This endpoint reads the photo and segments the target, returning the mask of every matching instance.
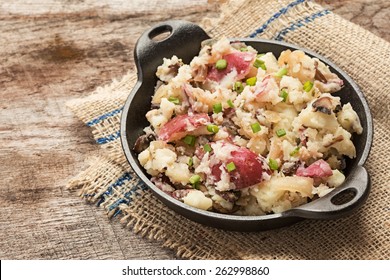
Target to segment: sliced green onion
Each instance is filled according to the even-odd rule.
[[[194,146],[195,144],[196,137],[192,135],[189,135],[185,136],[185,137],[183,141],[190,146]]]
[[[259,55],[258,53],[256,57],[259,58],[260,58],[266,54],[264,53],[260,53]]]
[[[216,134],[214,133],[218,133],[219,129],[220,128],[216,125],[210,124],[211,125],[207,125],[207,130],[210,132]]]
[[[297,155],[299,151],[299,147],[296,147],[291,153],[290,151],[290,156],[296,156]]]
[[[259,123],[257,122],[252,124],[251,123],[251,128],[254,134],[255,133],[256,133],[260,131],[261,129],[261,127]]]
[[[264,61],[260,59],[256,59],[253,65],[254,67],[264,69],[262,70],[267,70],[266,66]]]
[[[236,168],[235,164],[233,163],[235,162],[231,162],[227,164],[226,163],[226,167],[229,173],[230,172],[231,172],[235,170]]]
[[[236,82],[235,82],[233,86],[233,90],[237,92],[237,93],[241,93],[242,92],[244,88],[242,83],[238,81]]]
[[[215,65],[216,69],[220,70],[224,70],[227,66],[227,61],[224,59],[219,59],[216,63]]]
[[[281,96],[283,98],[283,102],[286,102],[288,96],[288,92],[284,89],[282,89],[280,94],[280,98]]]
[[[212,150],[212,146],[211,148],[210,144],[205,144],[203,147],[205,152],[211,152]]]
[[[227,103],[230,108],[234,108],[234,104],[233,104],[232,100],[229,99],[227,102]]]
[[[310,91],[313,87],[313,83],[310,81],[306,81],[303,86],[304,91],[309,92],[310,92]]]
[[[218,104],[214,104],[213,107],[213,111],[214,113],[218,113],[222,112],[222,104],[220,103],[216,103]]]
[[[246,81],[246,84],[250,86],[254,86],[256,84],[257,80],[257,78],[255,77],[250,77],[252,78],[248,78]]]
[[[195,185],[200,182],[201,177],[197,174],[196,174],[192,176],[191,176],[189,180],[189,182],[193,185]]]
[[[243,47],[239,49],[241,50],[239,51],[244,52],[248,51],[247,47]]]
[[[277,77],[278,77],[280,78],[288,73],[288,72],[287,68],[281,68],[278,72],[273,75]]]
[[[279,137],[285,136],[286,134],[286,133],[285,129],[279,129],[276,131],[276,135]]]
[[[278,162],[274,159],[270,158],[269,161],[269,166],[271,170],[278,170]]]
[[[177,98],[173,97],[169,97],[168,100],[169,101],[175,104],[176,105],[180,105],[180,100]]]
[[[192,167],[193,165],[193,159],[194,158],[190,157],[187,164],[188,164],[189,167]]]

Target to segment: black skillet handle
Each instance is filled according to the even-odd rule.
[[[138,80],[130,94],[124,111],[128,113],[122,115],[121,139],[125,146],[133,147],[137,139],[143,133],[143,128],[149,125],[145,115],[150,105],[151,100],[157,81],[156,71],[158,66],[163,63],[163,58],[170,58],[174,55],[182,59],[184,63],[188,63],[198,54],[201,47],[201,42],[209,38],[205,31],[197,25],[186,21],[178,20],[161,22],[143,33],[137,41],[134,51],[134,56],[138,74]],[[130,126],[131,122],[137,122],[137,126]],[[129,153],[133,153],[133,158],[137,157],[132,149]],[[133,104],[132,109],[128,110],[129,104]],[[160,36],[165,34],[164,39]]]
[[[292,216],[313,219],[331,219],[346,216],[364,203],[368,196],[371,183],[369,175],[365,168],[361,166],[357,166],[347,178],[343,185],[320,199],[282,213],[286,216]],[[344,203],[336,203],[339,199]],[[344,196],[345,201],[343,201],[341,196]]]
[[[138,40],[134,52],[134,56],[138,72],[138,80],[143,82],[155,76],[157,67],[162,64],[164,58],[170,58],[174,55],[182,59],[185,63],[189,63],[194,56],[198,54],[202,41],[210,38],[204,30],[197,25],[187,21],[179,20],[173,20],[160,23],[159,24],[144,32]],[[164,38],[158,39],[164,34],[166,34]]]

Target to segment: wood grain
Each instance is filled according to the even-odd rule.
[[[196,22],[200,20],[200,15],[217,16],[217,6],[205,5],[206,1],[130,1],[119,6],[106,1],[71,1],[71,5],[59,5],[57,1],[41,1],[39,6],[33,1],[16,1],[1,5],[0,22],[1,37],[0,76],[1,99],[0,124],[0,156],[2,160],[0,196],[0,259],[171,259],[175,256],[169,251],[122,228],[118,222],[108,220],[102,210],[86,204],[74,194],[64,190],[65,182],[85,167],[85,159],[99,150],[92,137],[90,130],[74,117],[64,104],[69,99],[87,94],[97,87],[109,83],[114,78],[118,78],[134,67],[132,54],[135,41],[144,30],[156,22],[173,18],[181,18]]]
[[[86,95],[97,87],[108,83],[114,78],[119,78],[134,66],[132,53],[136,39],[147,28],[159,21],[176,18],[199,22],[203,16],[218,17],[218,7],[205,0],[168,0],[164,1],[150,0],[123,1],[71,0],[16,0],[7,2],[0,1],[0,93],[0,157],[1,161],[0,178],[0,259],[171,259],[176,258],[172,252],[163,248],[157,242],[144,239],[123,228],[117,221],[107,219],[103,211],[85,203],[75,195],[63,189],[65,183],[85,166],[85,159],[99,152],[88,128],[78,121],[64,105],[67,100]],[[329,1],[325,3],[352,20],[367,18],[371,23],[363,25],[389,40],[388,26],[383,24],[379,19],[389,14],[389,6],[386,0],[360,0],[356,1]]]

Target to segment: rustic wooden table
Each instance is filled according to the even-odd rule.
[[[217,4],[208,4],[206,0],[173,0],[169,1],[147,0],[128,1],[92,0],[88,1],[78,0],[67,1],[49,0],[0,0],[0,92],[1,96],[0,111],[0,157],[2,164],[0,171],[0,259],[172,259],[176,256],[156,242],[144,239],[121,227],[119,223],[108,220],[102,210],[86,204],[75,195],[64,189],[65,183],[85,166],[84,161],[88,156],[97,153],[98,149],[88,128],[78,121],[64,105],[67,100],[86,95],[98,86],[107,84],[114,78],[119,78],[134,66],[132,52],[136,39],[148,27],[160,21],[175,18],[199,22],[203,16],[215,17],[219,16]],[[388,0],[316,1],[390,41],[389,19],[390,15],[390,4]]]

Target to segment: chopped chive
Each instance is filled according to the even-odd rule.
[[[257,80],[257,78],[255,77],[250,77],[252,78],[248,78],[246,81],[246,84],[250,86],[254,86],[256,84]]]
[[[189,135],[185,136],[185,137],[183,141],[190,146],[194,146],[195,144],[196,137],[192,135]]]
[[[177,98],[173,97],[169,97],[168,100],[169,101],[175,104],[176,105],[180,105],[180,100]]]
[[[286,134],[286,133],[285,129],[279,129],[276,131],[276,135],[279,137],[285,136]]]
[[[234,108],[234,104],[233,104],[232,100],[229,99],[227,102],[227,103],[230,108]]]
[[[192,167],[193,165],[193,157],[190,157],[187,164],[188,164],[189,167]]]
[[[259,123],[257,122],[252,124],[251,123],[251,128],[254,134],[255,133],[256,133],[260,131],[261,129],[261,127]]]
[[[288,92],[284,89],[282,89],[280,95],[281,98],[283,98],[283,102],[286,102],[288,96]]]
[[[235,82],[233,86],[233,90],[237,92],[237,93],[241,93],[242,92],[244,88],[241,82],[237,81],[238,82]]]
[[[210,124],[211,125],[207,125],[207,130],[210,132],[216,134],[214,133],[218,133],[219,129],[220,128],[216,125]]]
[[[204,151],[207,152],[211,152],[212,150],[212,146],[211,148],[210,144],[205,144],[203,147]]]
[[[193,185],[195,185],[200,182],[201,177],[197,174],[196,174],[192,176],[191,176],[189,180],[189,182]]]
[[[256,59],[253,65],[254,67],[264,69],[262,70],[267,70],[266,66],[264,61],[260,59]]]
[[[214,104],[213,107],[213,111],[214,113],[218,113],[222,112],[222,104],[220,103],[216,103],[218,104]]]
[[[287,68],[281,68],[278,72],[273,75],[277,77],[278,77],[280,78],[288,73],[288,72]]]
[[[278,170],[278,162],[274,159],[270,158],[269,161],[269,166],[271,170]]]
[[[290,156],[296,156],[297,155],[299,151],[299,147],[296,147],[291,153],[290,151]]]
[[[310,91],[313,87],[313,83],[310,81],[306,81],[303,86],[304,91],[309,92],[310,92]]]
[[[229,173],[230,172],[231,172],[235,170],[236,168],[235,164],[233,163],[235,162],[231,162],[227,164],[226,163],[226,167]]]
[[[224,70],[227,66],[227,61],[224,59],[219,59],[216,63],[215,65],[216,69],[220,70]]]
[[[244,52],[248,51],[247,47],[243,47],[239,49],[241,50],[239,51]]]

